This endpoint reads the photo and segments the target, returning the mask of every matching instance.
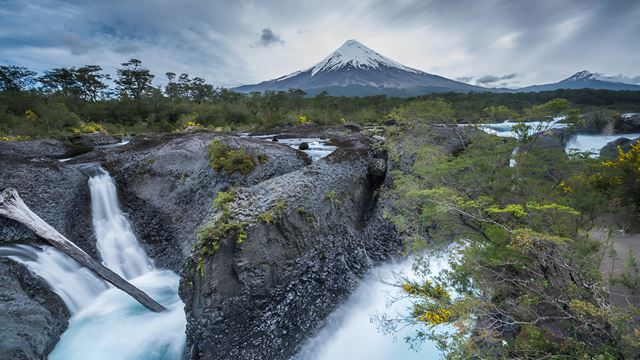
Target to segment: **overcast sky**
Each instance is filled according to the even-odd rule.
[[[0,0],[0,64],[21,64],[39,71],[54,67],[99,64],[112,74],[118,65],[132,57],[138,58],[157,75],[158,82],[165,82],[163,73],[170,71],[200,76],[216,86],[234,86],[273,78],[312,66],[349,39],[354,38],[382,54],[408,66],[450,78],[487,86],[520,86],[557,81],[583,69],[615,76],[622,76],[626,82],[640,83],[640,1],[540,0],[533,1],[493,0],[428,1],[336,0],[317,1],[291,0],[274,1],[220,0],[199,1],[191,0]]]

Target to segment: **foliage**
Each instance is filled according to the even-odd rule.
[[[393,173],[394,212],[389,217],[412,243],[407,246],[413,250],[454,241],[462,245],[451,250],[450,269],[429,277],[428,263],[417,262],[419,273],[428,274],[418,280],[404,281],[399,285],[413,304],[406,317],[381,319],[384,328],[394,330],[411,323],[420,329],[410,341],[433,340],[440,344],[450,358],[520,358],[564,356],[569,358],[600,355],[615,358],[639,356],[640,348],[640,325],[627,322],[639,313],[636,307],[619,308],[608,304],[608,293],[598,267],[604,249],[599,242],[589,237],[588,231],[596,219],[607,210],[605,199],[589,180],[601,171],[597,161],[583,157],[567,157],[562,150],[525,147],[518,152],[516,167],[507,165],[516,141],[477,134],[465,151],[454,156],[442,153],[432,130],[426,127],[408,134],[388,132],[390,148],[411,161],[407,163],[399,162]],[[535,110],[549,114],[567,106],[562,100]],[[453,325],[452,331],[440,328],[443,323]],[[551,328],[562,335],[554,337]]]
[[[454,116],[454,110],[450,103],[441,98],[434,98],[436,99],[418,100],[414,100],[395,109],[391,112],[390,117],[403,124],[411,126],[442,123],[450,123]]]
[[[223,240],[230,237],[235,237],[235,245],[240,245],[246,240],[247,236],[246,228],[248,224],[244,222],[238,221],[233,219],[231,207],[235,202],[237,198],[237,192],[234,188],[224,192],[219,192],[213,202],[213,207],[219,211],[219,216],[214,220],[207,223],[198,230],[197,235],[198,242],[197,246],[198,252],[198,264],[202,264],[204,256],[213,256],[219,249]]]
[[[0,66],[0,132],[12,135],[23,135],[35,138],[68,136],[70,131],[82,123],[99,122],[111,133],[118,134],[182,130],[186,127],[183,115],[189,115],[189,121],[204,127],[221,131],[245,130],[259,127],[264,128],[313,120],[317,124],[381,124],[391,117],[396,117],[407,126],[421,126],[427,123],[448,123],[462,121],[471,123],[500,121],[505,118],[528,119],[528,115],[545,116],[561,109],[566,114],[570,111],[561,107],[564,103],[556,101],[549,105],[543,105],[559,97],[573,102],[570,109],[579,108],[590,123],[589,112],[606,112],[640,111],[640,92],[620,92],[601,90],[562,90],[538,93],[442,93],[407,99],[381,96],[353,97],[337,97],[322,93],[312,97],[297,89],[247,94],[242,94],[206,83],[204,79],[187,74],[165,73],[167,81],[164,88],[153,87],[154,75],[136,58],[123,63],[114,76],[115,89],[108,86],[111,75],[104,73],[100,65],[87,65],[80,67],[59,67],[40,74],[20,66]],[[31,110],[39,116],[36,121],[23,121],[26,110]]]
[[[16,66],[0,66],[0,91],[15,92],[24,91],[33,85],[35,72],[24,67]]]
[[[496,105],[492,105],[484,108],[483,112],[487,114],[489,118],[492,122],[501,122],[509,119],[514,117],[515,113],[506,106],[502,105],[494,106]]]
[[[151,83],[154,76],[148,69],[143,67],[140,60],[133,58],[122,64],[122,68],[117,69],[118,78],[114,81],[117,85],[117,90],[122,97],[125,98],[139,100],[151,91]]]
[[[314,221],[314,215],[303,207],[299,207],[295,210],[308,222],[311,223]]]
[[[251,155],[243,147],[235,149],[219,140],[213,140],[208,147],[208,155],[211,167],[218,172],[224,171],[228,174],[232,174],[237,171],[243,175],[247,175],[253,171],[256,166],[255,162]]]
[[[267,224],[271,224],[275,222],[275,220],[283,215],[285,211],[286,205],[284,199],[277,199],[274,204],[273,208],[258,215],[257,218],[259,221]]]
[[[339,197],[336,191],[335,190],[331,190],[329,191],[328,191],[325,197],[326,199],[330,201],[333,206],[340,206],[341,202]]]
[[[98,132],[106,133],[107,131],[106,130],[103,126],[99,124],[94,122],[89,122],[91,123],[82,124],[78,127],[74,128],[71,129],[71,132],[75,134],[88,134]]]
[[[307,116],[303,114],[299,115],[298,116],[298,123],[302,125],[308,124],[312,123],[311,122]]]
[[[0,135],[0,141],[4,141],[8,142],[13,141],[26,141],[30,140],[30,137],[26,136],[22,136],[20,135],[16,136],[8,135]]]
[[[619,145],[616,159],[603,162],[603,171],[593,177],[592,180],[596,186],[605,191],[609,191],[611,195],[618,196],[630,205],[634,206],[636,210],[640,210],[640,142],[636,142],[626,154]]]

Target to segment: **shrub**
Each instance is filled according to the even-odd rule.
[[[10,142],[13,141],[26,141],[30,140],[30,137],[29,136],[13,135],[0,135],[0,141]]]
[[[253,171],[256,166],[254,159],[247,152],[245,148],[234,149],[230,146],[218,140],[213,140],[208,147],[208,154],[211,167],[218,172],[224,171],[228,174],[238,172],[243,175],[247,175]]]
[[[85,123],[76,128],[72,128],[71,131],[75,134],[77,135],[82,134],[88,134],[98,132],[106,133],[107,132],[105,128],[101,125],[97,123],[93,122],[88,122],[90,123]]]
[[[333,206],[338,206],[342,203],[341,202],[338,196],[338,195],[335,190],[332,190],[326,193],[326,199],[330,201],[331,202]]]
[[[603,162],[604,171],[600,174],[594,177],[594,182],[597,186],[606,190],[612,190],[620,192],[620,197],[628,202],[638,210],[640,210],[640,142],[636,142],[632,148],[626,154],[619,146],[617,156],[615,160],[607,161]]]

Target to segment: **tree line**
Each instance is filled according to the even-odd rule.
[[[106,73],[100,65],[86,65],[78,67],[57,67],[40,74],[23,66],[11,65],[0,66],[0,136],[63,137],[87,124],[95,123],[112,133],[130,133],[171,131],[182,128],[188,123],[223,130],[260,128],[299,123],[301,118],[316,124],[338,124],[342,123],[377,124],[385,122],[394,111],[405,105],[441,98],[452,106],[455,121],[471,123],[502,120],[508,117],[524,117],[527,109],[557,98],[564,98],[583,110],[604,108],[619,111],[640,111],[640,92],[624,92],[593,90],[578,90],[523,94],[476,93],[441,93],[412,98],[398,98],[379,95],[363,97],[339,97],[323,92],[311,97],[300,89],[244,94],[208,83],[204,78],[183,73],[166,72],[163,86],[156,85],[157,77],[138,59],[131,59],[121,64],[114,75]],[[96,126],[85,126],[92,130]]]

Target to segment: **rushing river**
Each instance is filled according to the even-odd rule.
[[[125,215],[119,208],[115,185],[112,178],[100,168],[95,168],[89,182],[92,204],[92,214],[97,248],[104,265],[125,278],[166,307],[167,311],[160,313],[151,312],[125,293],[107,284],[69,258],[52,247],[37,248],[25,245],[1,247],[0,254],[22,263],[45,280],[66,304],[72,315],[69,326],[53,351],[49,356],[50,360],[98,359],[111,360],[160,360],[181,359],[184,351],[186,323],[183,304],[178,295],[179,276],[171,271],[157,269],[142,249]]]
[[[403,329],[394,335],[386,334],[380,331],[376,315],[386,314],[390,316],[405,316],[409,314],[410,300],[401,296],[401,292],[396,285],[402,278],[416,279],[412,267],[414,259],[408,258],[401,261],[380,266],[370,271],[347,301],[329,316],[320,332],[305,343],[301,351],[293,360],[323,360],[348,359],[387,360],[391,359],[404,360],[428,360],[441,358],[442,353],[433,342],[426,341],[417,351],[411,350],[409,346],[403,339],[415,335],[417,329],[410,326]],[[448,266],[447,256],[441,256],[430,260],[430,273],[435,275]]]
[[[597,157],[600,150],[610,142],[620,138],[627,138],[632,140],[640,137],[640,133],[625,133],[616,135],[590,134],[573,134],[566,143],[565,150],[568,153],[584,152],[589,154],[593,157]],[[512,129],[516,122],[506,121],[502,123],[490,124],[482,124],[477,127],[490,134],[502,137],[514,137],[516,136]],[[549,123],[533,122],[527,122],[531,127],[530,134],[532,134],[538,129],[542,129],[547,130],[561,128],[566,128],[568,124],[558,122],[564,118],[560,117]]]
[[[0,256],[7,256],[23,264],[46,281],[65,303],[72,315],[69,326],[50,355],[51,360],[99,359],[110,360],[163,360],[181,359],[184,351],[186,323],[183,304],[178,295],[179,276],[171,271],[157,269],[141,247],[126,216],[119,208],[114,180],[103,170],[95,166],[89,180],[93,225],[97,242],[96,246],[104,265],[119,274],[144,291],[167,308],[165,312],[155,313],[148,310],[128,295],[106,283],[54,248],[47,246],[39,248],[26,245],[0,246]],[[389,304],[399,289],[392,285],[399,275],[410,276],[413,259],[409,259],[381,266],[371,271],[342,306],[330,316],[318,334],[307,341],[296,360],[363,359],[373,360],[394,359],[438,359],[441,354],[432,343],[425,343],[419,352],[412,351],[402,338],[414,334],[415,329],[407,328],[394,336],[382,334],[371,317],[376,314],[406,314],[409,303],[406,299]],[[447,263],[439,258],[433,265],[436,272]]]

